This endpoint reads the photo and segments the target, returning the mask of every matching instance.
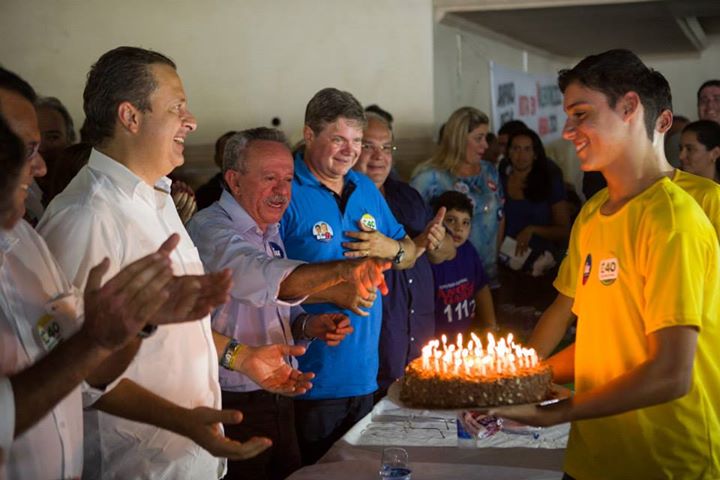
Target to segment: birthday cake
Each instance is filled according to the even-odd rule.
[[[466,347],[459,338],[458,344],[448,345],[443,338],[442,348],[437,339],[423,348],[423,356],[412,361],[406,368],[405,374],[401,381],[400,401],[410,407],[448,409],[512,405],[539,402],[547,399],[550,393],[552,376],[550,367],[540,362],[533,349],[526,349],[514,344],[511,335],[496,342],[490,335],[485,349],[475,335]]]

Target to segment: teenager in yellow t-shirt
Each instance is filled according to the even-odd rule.
[[[546,358],[555,350],[575,318],[571,313],[577,280],[582,273],[581,260],[578,255],[570,255],[569,251],[561,264],[556,278],[553,285],[559,293],[554,301],[546,310],[540,318],[531,335],[528,345],[536,350],[542,358]],[[654,143],[661,146],[657,151],[657,159],[661,172],[690,195],[699,204],[714,227],[716,233],[720,238],[720,185],[709,179],[673,168],[666,159],[663,148],[664,134],[670,126],[671,110],[664,110],[658,118],[655,132]]]
[[[539,426],[573,421],[564,465],[568,478],[720,478],[720,361],[713,352],[720,343],[720,247],[711,223],[693,198],[663,175],[652,140],[657,118],[671,98],[667,82],[660,74],[649,69],[630,51],[615,50],[586,58],[570,70],[562,72],[559,81],[568,118],[563,136],[574,143],[583,171],[601,171],[609,185],[583,207],[570,236],[569,260],[579,266],[574,293],[573,311],[578,315],[577,342],[549,359],[556,382],[575,381],[576,393],[571,400],[544,407],[530,406],[500,407],[490,413]]]

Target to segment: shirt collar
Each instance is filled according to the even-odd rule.
[[[279,224],[270,224],[264,234],[260,229],[257,223],[227,190],[223,189],[221,196],[218,202],[220,207],[225,211],[240,234],[245,234],[251,231],[262,237],[266,238],[276,234],[279,230]]]
[[[108,156],[93,148],[87,165],[94,170],[98,171],[109,177],[113,182],[117,186],[131,196],[137,193],[152,194],[154,190],[159,190],[165,193],[170,193],[171,181],[168,177],[163,176],[158,180],[153,188],[124,165]]]

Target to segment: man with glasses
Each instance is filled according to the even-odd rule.
[[[701,120],[710,120],[720,124],[720,80],[716,79],[706,81],[702,84],[697,93],[698,107],[698,118]]]
[[[385,198],[391,211],[412,238],[417,248],[417,256],[414,266],[403,270],[393,269],[385,271],[385,278],[389,293],[382,301],[382,322],[379,347],[378,390],[375,395],[376,401],[383,397],[391,384],[403,375],[405,366],[412,360],[421,355],[421,347],[434,337],[435,328],[433,274],[429,263],[440,263],[455,256],[455,249],[452,242],[446,242],[442,214],[433,220],[432,214],[417,191],[408,184],[390,176],[395,148],[393,144],[392,117],[377,106],[372,109],[366,108],[367,123],[363,133],[362,151],[354,170],[366,174]]]

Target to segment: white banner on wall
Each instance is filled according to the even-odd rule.
[[[557,85],[557,75],[534,75],[500,66],[490,61],[492,114],[493,129],[495,132],[506,122],[513,119],[522,121],[538,133],[545,144],[560,138],[566,117],[562,107],[562,95]]]

